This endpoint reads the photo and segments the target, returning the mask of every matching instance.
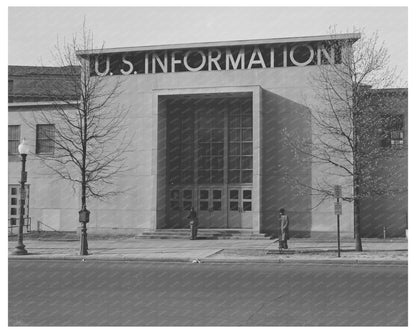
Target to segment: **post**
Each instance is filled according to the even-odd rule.
[[[20,255],[24,255],[28,254],[27,249],[26,251],[25,246],[23,243],[23,235],[24,217],[25,195],[25,183],[27,178],[27,174],[25,168],[26,162],[26,158],[27,154],[21,154],[22,164],[21,176],[20,187],[20,214],[18,232],[18,241],[17,245],[13,254]]]
[[[337,231],[338,247],[338,257],[340,257],[340,216],[341,215],[337,214]],[[337,198],[337,203],[339,203],[339,198]]]
[[[87,224],[89,221],[90,210],[87,210],[85,205],[84,204],[82,208],[79,212],[79,222],[82,223],[81,232],[81,236],[80,243],[81,241],[80,248],[80,255],[88,255],[88,251],[87,232]]]
[[[340,199],[342,196],[342,187],[339,185],[335,185],[334,188],[334,196],[337,200],[336,199],[336,203],[334,203],[334,211],[337,216],[337,234],[338,252],[338,257],[340,257],[340,216],[342,213],[342,204],[340,203]]]
[[[80,255],[88,255],[87,235],[87,231],[86,222],[84,222],[82,223],[81,232],[81,242],[80,251]]]

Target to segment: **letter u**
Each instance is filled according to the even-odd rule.
[[[103,76],[107,75],[110,69],[110,59],[108,55],[106,58],[106,68],[104,72],[100,72],[99,69],[98,55],[97,57],[96,55],[95,62],[95,73],[99,76]]]

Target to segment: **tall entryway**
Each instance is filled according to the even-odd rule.
[[[251,96],[214,95],[200,96],[171,96],[167,102],[167,134],[166,138],[167,142],[166,184],[167,194],[166,199],[167,215],[166,228],[188,228],[187,214],[192,206],[197,210],[200,228],[252,228],[253,170],[253,127],[252,100]]]

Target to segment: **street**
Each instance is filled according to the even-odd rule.
[[[313,264],[307,265],[275,264],[200,264],[184,263],[87,261],[75,261],[9,260],[9,326],[16,326],[191,326],[342,326],[359,325],[404,326],[408,324],[407,266],[343,265],[325,265]]]

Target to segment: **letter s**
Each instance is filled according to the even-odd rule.
[[[129,61],[125,59],[125,55],[123,55],[122,60],[123,63],[126,64],[130,67],[128,71],[124,71],[124,69],[122,69],[120,70],[123,75],[128,75],[132,73],[134,68],[133,69],[133,65],[132,62]]]

